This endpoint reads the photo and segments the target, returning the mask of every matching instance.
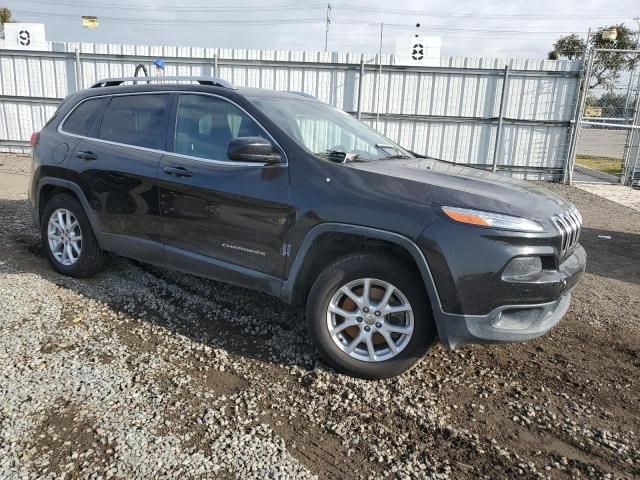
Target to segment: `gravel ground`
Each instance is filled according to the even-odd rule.
[[[640,478],[640,325],[640,213],[570,187],[550,184],[550,188],[577,203],[585,219],[583,242],[590,256],[588,272],[576,291],[570,313],[552,333],[531,343],[502,346],[469,346],[450,353],[437,346],[411,372],[393,380],[370,382],[339,375],[324,365],[306,339],[303,311],[261,294],[119,258],[102,274],[82,282],[58,275],[46,264],[37,234],[30,225],[26,201],[27,157],[0,157],[0,399],[0,478],[338,478]]]

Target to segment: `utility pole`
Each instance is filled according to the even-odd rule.
[[[325,38],[324,51],[327,52],[328,44],[328,35],[331,21],[330,19],[331,5],[327,3],[326,23]]]

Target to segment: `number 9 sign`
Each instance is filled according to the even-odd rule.
[[[33,50],[46,51],[50,49],[45,37],[45,25],[36,23],[19,23],[6,23],[3,25],[4,29],[4,48],[10,49],[27,50]]]
[[[20,30],[18,34],[18,41],[19,45],[24,46],[30,46],[31,44],[31,35],[29,31],[27,30]]]

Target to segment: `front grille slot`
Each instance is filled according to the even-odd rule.
[[[558,215],[553,216],[551,220],[560,234],[560,258],[564,257],[568,252],[572,251],[579,240],[582,223],[582,217],[576,208],[574,207]]]

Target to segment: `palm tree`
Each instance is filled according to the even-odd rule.
[[[0,8],[0,25],[5,24],[3,23],[8,23],[12,22],[12,13],[10,9],[6,8],[2,7],[4,8]]]

